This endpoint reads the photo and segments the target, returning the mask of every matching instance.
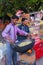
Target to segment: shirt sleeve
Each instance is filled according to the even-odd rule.
[[[10,26],[8,24],[5,29],[4,29],[2,33],[2,37],[4,37],[8,36],[8,33],[10,29]]]
[[[17,26],[17,32],[21,35],[27,36],[28,33],[22,30],[20,30]]]

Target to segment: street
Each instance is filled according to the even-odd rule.
[[[36,61],[36,65],[43,65],[43,57],[41,58]]]

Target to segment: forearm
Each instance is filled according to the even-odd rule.
[[[26,31],[20,30],[19,27],[17,33],[18,31],[19,35],[22,35],[27,36],[28,33],[24,32]]]

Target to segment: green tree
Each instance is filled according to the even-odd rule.
[[[20,7],[26,8],[28,12],[32,12],[37,11],[43,9],[43,0],[0,0],[0,7],[1,5],[0,10],[0,16],[4,15],[8,13],[14,14]]]

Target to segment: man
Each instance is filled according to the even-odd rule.
[[[7,49],[7,53],[6,57],[7,57],[6,65],[12,65],[12,55],[13,57],[13,65],[18,65],[17,62],[17,56],[16,52],[12,47],[12,46],[15,42],[16,41],[17,33],[19,33],[21,35],[28,36],[28,33],[25,32],[21,30],[16,26],[16,22],[17,22],[19,18],[15,15],[13,15],[11,20],[12,20],[10,24],[6,26],[6,27],[2,33],[2,36],[5,38],[6,42]]]
[[[21,24],[17,27],[19,27],[19,29],[23,30],[28,33],[30,33],[28,25],[29,23],[27,19],[28,18],[22,18],[22,24]],[[27,36],[22,36],[18,35],[17,39],[20,41],[24,41],[23,40],[27,39]]]

